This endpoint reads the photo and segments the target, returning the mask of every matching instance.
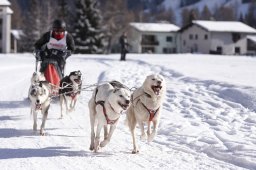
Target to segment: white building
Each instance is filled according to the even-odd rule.
[[[180,40],[181,52],[186,53],[186,52],[193,53],[202,53],[223,54],[227,55],[240,54],[247,54],[247,35],[256,35],[256,30],[253,28],[245,24],[240,22],[226,21],[204,21],[196,20],[187,26],[182,28],[179,32],[180,32]]]
[[[10,52],[11,36],[11,14],[13,13],[11,9],[8,7],[11,5],[9,1],[7,0],[0,0],[0,53],[8,53]]]
[[[130,52],[135,53],[176,53],[178,50],[177,44],[178,44],[177,32],[179,29],[179,27],[173,24],[165,23],[130,23],[130,27],[128,33],[128,42],[131,46]]]

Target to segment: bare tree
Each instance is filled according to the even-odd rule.
[[[12,27],[12,29],[21,29],[23,21],[21,15],[22,17],[22,14],[20,6],[18,2],[18,0],[10,0],[11,4],[11,8],[13,11],[11,23]]]

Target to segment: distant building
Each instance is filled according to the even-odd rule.
[[[179,30],[180,36],[180,52],[185,53],[199,53],[222,54],[226,55],[243,54],[247,54],[248,47],[247,46],[247,35],[256,35],[256,30],[253,28],[241,22],[229,21],[207,21],[195,20],[190,24],[184,27]]]
[[[252,36],[247,36],[247,55],[256,55],[256,35]]]
[[[11,38],[11,14],[14,12],[8,7],[11,5],[9,1],[7,0],[0,0],[0,53],[8,53],[10,52]]]
[[[24,34],[22,30],[11,30],[11,52],[15,53],[20,52],[21,52],[20,42],[21,38],[21,36],[24,36]]]
[[[128,36],[127,38],[129,43],[131,47],[130,52],[135,53],[176,53],[178,50],[178,46],[176,45],[180,43],[178,43],[177,32],[179,29],[179,27],[173,24],[165,23],[130,23],[130,27],[128,32]]]

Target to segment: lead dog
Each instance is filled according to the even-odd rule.
[[[29,98],[31,102],[31,112],[33,115],[33,121],[34,119],[33,126],[33,130],[36,131],[37,131],[37,116],[38,112],[41,112],[43,117],[42,118],[42,122],[40,130],[40,135],[45,135],[45,130],[44,132],[45,124],[48,115],[48,111],[50,106],[51,97],[50,99],[50,90],[49,83],[46,81],[37,81],[39,82],[34,82],[34,84],[32,84],[29,90]]]
[[[129,128],[131,132],[133,143],[133,149],[132,153],[136,153],[139,151],[137,145],[135,135],[135,128],[137,123],[138,123],[141,130],[141,139],[145,139],[147,137],[148,141],[151,142],[154,138],[157,133],[157,130],[159,122],[161,111],[163,99],[165,95],[166,88],[165,81],[163,77],[163,76],[157,74],[154,74],[147,76],[142,86],[135,90],[132,95],[132,103],[130,107],[128,108],[127,113],[127,120]],[[147,123],[147,136],[144,130],[144,123]],[[151,121],[153,124],[153,130],[151,133]]]
[[[76,103],[81,91],[82,81],[82,75],[80,71],[78,70],[79,71],[75,71],[71,72],[68,76],[65,76],[62,80],[61,79],[59,92],[60,96],[60,100],[61,114],[61,118],[63,117],[64,105],[66,109],[66,112],[72,112],[75,108]]]
[[[102,147],[106,146],[108,144],[115,129],[119,118],[122,111],[126,110],[129,107],[131,94],[130,90],[123,85],[119,82],[115,81],[111,81],[111,82],[100,85],[95,89],[91,98],[88,104],[90,113],[91,135],[91,139],[90,150],[94,150],[94,152],[98,152],[99,146]],[[104,127],[104,140],[100,142],[100,135],[102,127]],[[95,126],[97,126],[97,129],[95,133]],[[109,125],[110,127],[109,132],[108,129]]]

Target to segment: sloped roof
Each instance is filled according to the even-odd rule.
[[[7,0],[0,0],[0,6],[8,6],[12,4]]]
[[[177,26],[173,24],[165,23],[138,23],[132,22],[134,23],[130,23],[131,26],[138,30],[142,32],[175,32],[179,30],[180,28]]]
[[[209,21],[195,20],[191,22],[202,27],[208,31],[213,32],[235,32],[252,33],[256,33],[256,30],[253,28],[241,22],[233,21]]]
[[[24,34],[22,30],[13,29],[12,31],[11,29],[11,34],[13,35],[15,39],[19,40],[22,38],[20,37],[24,35]]]
[[[256,43],[256,35],[254,36],[247,36],[247,38]]]

